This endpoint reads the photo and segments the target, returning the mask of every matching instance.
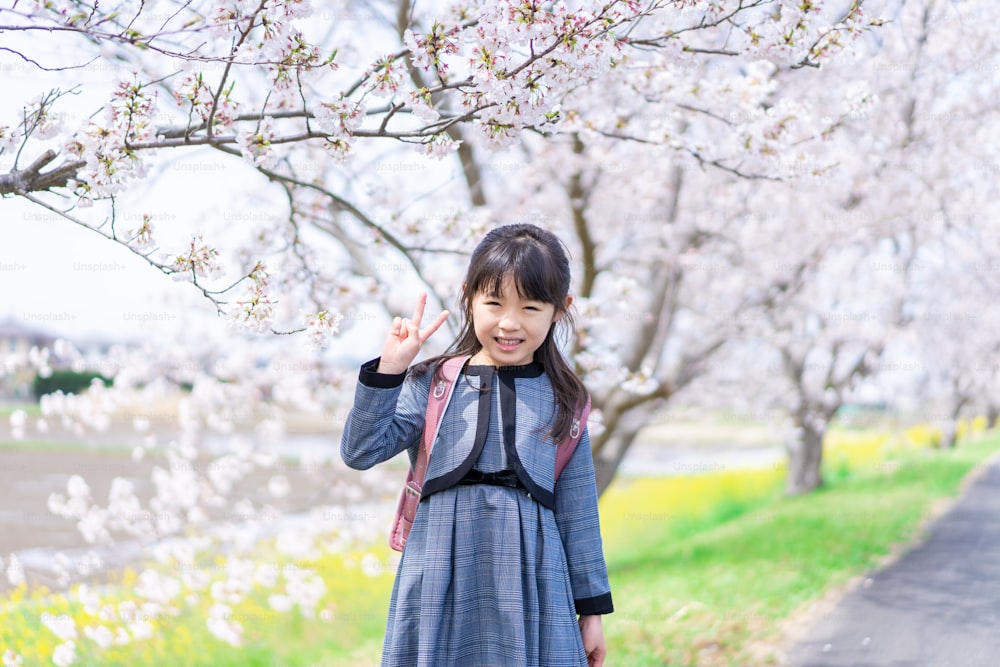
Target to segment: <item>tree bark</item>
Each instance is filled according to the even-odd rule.
[[[962,410],[965,405],[970,402],[969,398],[960,394],[955,400],[951,407],[947,418],[941,429],[942,432],[939,447],[943,449],[949,449],[953,448],[958,444],[957,427],[959,418]],[[958,382],[956,378],[954,385],[958,394]]]
[[[822,430],[801,423],[797,424],[802,430],[802,434],[796,443],[786,447],[789,459],[786,481],[786,494],[790,496],[801,495],[812,491],[823,485],[821,468],[823,453],[823,438],[825,434],[825,426]]]
[[[957,426],[955,418],[949,418],[941,425],[941,438],[939,442],[939,447],[942,449],[951,449],[955,447],[957,443]]]
[[[991,429],[996,428],[998,424],[998,419],[1000,419],[1000,405],[991,402],[987,407],[986,418],[986,428]]]
[[[635,440],[640,429],[632,426],[624,428],[617,429],[604,444],[600,451],[594,451],[594,462],[597,493],[599,498],[613,481],[616,475],[621,462]]]

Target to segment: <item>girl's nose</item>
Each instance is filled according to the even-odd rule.
[[[500,319],[499,326],[502,330],[515,330],[519,329],[519,320],[515,313],[511,312],[505,312]]]

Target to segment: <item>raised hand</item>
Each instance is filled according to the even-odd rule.
[[[419,329],[427,299],[426,293],[421,293],[412,318],[394,318],[390,332],[384,344],[379,365],[377,371],[381,373],[396,374],[405,372],[417,355],[424,342],[437,331],[450,314],[447,310],[443,311],[433,322],[424,329]]]

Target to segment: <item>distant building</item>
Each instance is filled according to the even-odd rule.
[[[19,401],[32,399],[31,388],[35,373],[33,369],[25,366],[21,360],[25,359],[32,347],[44,348],[51,346],[57,337],[9,317],[0,321],[0,400],[15,400]]]
[[[40,348],[50,345],[57,337],[39,329],[28,326],[9,317],[0,321],[0,353],[5,356],[12,355],[25,355],[34,345]]]

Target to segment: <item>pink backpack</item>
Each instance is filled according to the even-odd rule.
[[[440,374],[442,378],[435,385],[429,396],[421,442],[415,464],[408,473],[405,485],[400,497],[390,533],[389,545],[395,550],[403,551],[420,501],[431,450],[440,428],[441,419],[453,393],[454,382],[469,356],[450,358],[443,363]],[[569,435],[557,447],[554,481],[558,481],[559,476],[573,454],[581,436],[590,410],[590,400],[589,395],[585,405],[577,415]]]

